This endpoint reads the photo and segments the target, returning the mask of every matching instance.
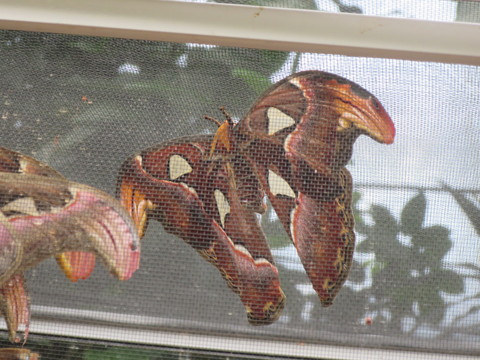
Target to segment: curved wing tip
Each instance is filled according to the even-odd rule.
[[[260,316],[256,316],[250,313],[247,314],[248,320],[250,324],[256,326],[269,325],[277,321],[279,318],[281,314],[283,307],[278,309],[270,314],[265,314]]]
[[[114,273],[118,279],[123,281],[131,278],[136,270],[140,267],[140,250],[132,250],[127,259],[123,259],[116,262],[116,270]]]
[[[21,343],[23,347],[27,341],[29,336],[29,324],[28,322],[26,323],[22,323],[18,325],[25,325],[25,330],[13,329],[12,330],[9,335],[9,342],[17,344]],[[17,331],[18,332],[24,333],[21,335],[17,335]]]
[[[392,121],[388,129],[384,135],[383,142],[386,144],[391,144],[395,141],[394,140],[396,134],[396,130],[394,125]]]
[[[268,325],[272,324],[278,320],[285,306],[286,298],[282,290],[280,289],[280,294],[274,306],[274,302],[267,303],[264,307],[262,311],[254,311],[249,307],[247,307],[247,317],[250,324],[255,326]]]
[[[320,299],[320,300],[322,307],[328,307],[332,305],[334,301],[334,299],[333,298],[329,298],[327,299]]]

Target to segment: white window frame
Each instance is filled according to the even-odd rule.
[[[441,22],[313,11],[225,4],[148,0],[0,0],[0,28],[5,29],[152,40],[194,43],[288,51],[330,53],[335,54],[465,64],[480,65],[480,25],[471,23]]]

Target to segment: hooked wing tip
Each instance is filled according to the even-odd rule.
[[[281,294],[275,302],[268,302],[264,307],[262,312],[256,313],[252,310],[248,311],[247,309],[247,317],[250,324],[256,326],[265,325],[269,325],[277,321],[280,316],[285,305],[285,296],[282,290],[279,289]]]
[[[390,116],[377,99],[370,98],[368,105],[375,104],[371,106],[367,106],[367,111],[360,118],[357,124],[358,127],[366,131],[372,138],[381,143],[386,144],[393,144],[396,132],[395,126]]]
[[[104,258],[112,273],[120,280],[128,280],[139,267],[140,259],[140,251],[138,231],[130,217],[117,209],[108,206],[103,209],[103,218],[97,220],[103,229],[100,243],[97,244],[100,253]]]
[[[328,307],[332,305],[334,300],[334,297],[328,297],[324,298],[320,298],[321,305],[324,307]]]
[[[112,274],[122,280],[129,279],[139,266],[140,258],[140,248],[138,232],[133,221],[117,200],[98,190],[84,186],[76,188],[72,185],[71,189],[75,196],[75,200],[68,208],[68,215],[76,219],[76,223],[83,231],[90,244],[80,251],[94,252],[102,258]],[[77,275],[82,275],[82,267],[86,267],[87,271],[93,267],[92,256],[69,258],[69,265]]]
[[[382,143],[387,144],[393,144],[396,132],[395,126],[390,116],[384,108],[377,99],[370,98],[370,102],[374,110],[374,115],[372,116],[373,120],[373,127],[376,128],[376,132],[378,132],[376,139]]]
[[[121,271],[117,272],[117,276],[119,280],[126,280],[130,279],[135,271],[139,268],[140,264],[140,252],[137,248],[137,250],[132,250],[126,260],[126,263],[121,264],[117,261],[117,269],[121,269]]]
[[[388,121],[385,121],[385,126],[383,130],[382,135],[383,135],[382,142],[386,144],[392,144],[394,141],[396,130],[393,121],[388,116]]]
[[[382,111],[377,113],[371,113],[361,116],[353,121],[359,129],[361,129],[369,136],[378,142],[385,144],[393,144],[396,132],[395,126],[392,120],[386,111]]]

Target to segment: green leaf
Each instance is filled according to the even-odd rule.
[[[366,277],[365,270],[358,261],[354,260],[353,261],[351,269],[351,270],[348,277],[349,281],[355,282],[358,283],[362,283],[364,282]]]
[[[480,266],[476,265],[477,264],[467,263],[461,263],[457,265],[467,268],[465,269],[473,270],[479,272],[480,270]]]
[[[84,51],[92,53],[102,53],[106,51],[112,47],[108,38],[99,38],[94,40],[96,41],[92,41],[87,38],[82,38],[77,41],[73,41],[67,44],[73,48],[75,47]]]
[[[409,235],[413,235],[421,229],[424,221],[426,209],[426,200],[425,195],[421,192],[407,203],[404,208],[401,215],[401,230],[404,234]]]
[[[249,50],[252,52],[256,52],[256,55],[258,63],[257,64],[253,63],[253,68],[260,65],[259,69],[264,71],[264,74],[269,76],[280,69],[285,63],[288,58],[290,53],[281,51],[271,50]]]
[[[459,191],[454,190],[446,185],[443,187],[453,196],[455,200],[465,213],[473,226],[476,233],[480,236],[480,208],[473,202],[466,197]]]
[[[397,222],[391,213],[386,207],[377,205],[371,205],[370,213],[375,223],[375,225],[384,228],[389,228],[393,230],[397,234]]]
[[[360,251],[374,252],[378,261],[390,262],[404,256],[404,246],[397,240],[398,232],[398,226],[397,222],[388,209],[382,206],[372,205],[370,212],[374,222],[373,226],[368,227],[367,232],[367,237],[360,248]]]
[[[367,238],[356,245],[355,250],[356,252],[361,253],[371,253],[373,250],[373,243],[372,245],[368,238]]]
[[[389,293],[393,303],[391,310],[393,311],[397,311],[401,313],[405,312],[407,309],[410,310],[414,301],[417,301],[416,293],[408,286],[395,286],[390,289]]]
[[[441,291],[451,294],[458,294],[464,292],[464,277],[454,271],[445,269],[439,269],[439,271],[435,272],[432,277],[433,280]]]
[[[443,318],[444,314],[445,304],[443,300],[439,294],[435,290],[430,288],[426,288],[423,292],[421,299],[419,303],[420,314],[421,318],[424,318],[429,321],[435,323],[439,323]]]
[[[463,317],[464,318],[468,316],[476,313],[480,311],[480,305],[475,305],[477,306],[473,306],[467,311],[468,312],[464,314]]]
[[[420,251],[425,256],[429,263],[439,262],[452,247],[452,242],[450,238],[450,230],[443,226],[437,225],[419,230],[412,238],[412,243],[418,251]]]
[[[275,235],[269,235],[268,238],[268,242],[271,248],[280,248],[284,247],[291,246],[291,242],[289,238],[286,234],[281,235],[277,235],[273,234]]]
[[[243,68],[234,68],[232,71],[232,75],[237,78],[239,78],[246,82],[253,91],[260,94],[272,85],[272,83],[269,78],[260,73],[256,71]]]
[[[375,277],[376,275],[381,273],[385,268],[385,263],[379,261],[375,261],[373,264],[372,269],[372,276]]]
[[[250,69],[268,77],[277,71],[282,67],[289,56],[289,52],[276,51],[270,50],[248,49],[221,47],[217,47],[207,50],[197,48],[190,50],[188,62],[190,65],[193,59],[198,62],[203,61],[212,75],[211,69],[219,64],[223,64],[231,69],[237,68],[242,69]],[[216,59],[216,64],[212,64],[212,59]]]
[[[365,234],[367,228],[363,218],[361,214],[361,212],[358,208],[358,204],[361,199],[362,194],[360,192],[356,191],[352,193],[352,207],[354,215],[355,225],[355,231],[361,234]]]

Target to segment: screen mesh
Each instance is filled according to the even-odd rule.
[[[480,112],[477,103],[480,68],[468,66],[221,47],[8,31],[0,32],[1,145],[47,163],[70,180],[92,186],[115,196],[121,167],[128,163],[126,179],[134,172],[135,154],[140,154],[148,176],[180,185],[151,196],[147,187],[138,191],[157,200],[157,214],[151,215],[141,243],[141,265],[129,281],[117,281],[100,265],[88,280],[69,283],[51,257],[27,272],[27,283],[32,305],[32,333],[37,320],[59,321],[46,332],[62,336],[67,323],[113,324],[123,331],[144,329],[225,335],[317,343],[478,354],[479,275],[480,197],[478,183]],[[354,145],[352,158],[346,166],[353,176],[352,204],[357,243],[349,276],[330,307],[322,307],[284,226],[270,204],[259,221],[271,249],[286,302],[278,320],[267,326],[251,326],[239,296],[229,289],[221,273],[198,254],[211,246],[188,238],[193,245],[186,244],[181,221],[172,219],[174,204],[189,221],[199,216],[199,206],[216,221],[208,225],[218,232],[235,213],[226,189],[234,190],[249,210],[249,222],[255,224],[254,205],[261,207],[262,181],[245,182],[245,188],[232,186],[232,179],[241,185],[244,178],[264,178],[278,200],[325,185],[315,203],[284,221],[316,236],[332,223],[329,215],[321,225],[308,218],[339,213],[339,195],[351,196],[343,180],[321,180],[301,174],[327,172],[341,165],[325,165],[326,152],[344,153],[342,145],[318,147],[299,159],[291,178],[284,176],[281,142],[270,148],[253,144],[247,152],[228,148],[223,137],[214,149],[222,166],[208,160],[201,171],[218,171],[221,184],[206,188],[215,192],[209,205],[199,190],[185,176],[197,170],[184,146],[199,143],[184,136],[201,136],[207,156],[218,126],[204,116],[225,120],[219,106],[241,124],[258,97],[273,84],[298,71],[321,70],[350,80],[377,97],[395,124],[395,142],[388,146],[361,135]],[[151,146],[180,143],[173,153],[188,161],[190,169],[169,153],[169,160],[181,168],[174,171],[162,156],[148,156],[159,149]],[[308,128],[292,146],[315,143],[314,128]],[[285,110],[276,123],[284,131],[294,113]],[[327,80],[352,92],[351,83],[330,75]],[[235,259],[240,262],[252,254],[238,245]],[[236,133],[235,143],[250,144],[254,141]],[[352,93],[365,101],[373,99],[358,89]],[[322,202],[334,201],[335,209],[328,212]],[[170,200],[176,191],[184,195],[177,202]],[[292,80],[289,87],[307,86],[300,81]],[[218,214],[208,213],[208,206],[217,206]],[[247,194],[254,193],[258,198],[249,202]],[[228,261],[220,267],[229,275]],[[344,114],[347,129],[353,120]],[[297,198],[294,207],[307,202]],[[200,174],[194,184],[203,184]],[[191,200],[198,195],[203,204]],[[280,178],[271,181],[272,171]],[[253,231],[250,242],[258,241]],[[141,182],[130,185],[137,190]],[[346,154],[338,163],[349,160]],[[320,164],[311,170],[309,163]],[[327,103],[337,99],[329,95]],[[349,261],[345,254],[342,266]]]
[[[388,1],[366,0],[305,0],[301,1],[291,0],[178,0],[189,2],[209,2],[268,7],[288,8],[310,10],[315,10],[334,13],[338,12],[387,17],[404,18],[451,22],[455,21],[462,22],[478,22],[480,11],[480,4],[475,0],[470,1],[462,0],[448,0]]]

